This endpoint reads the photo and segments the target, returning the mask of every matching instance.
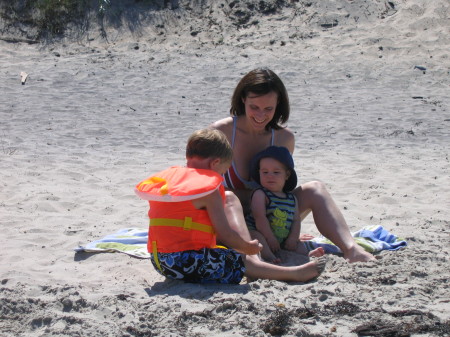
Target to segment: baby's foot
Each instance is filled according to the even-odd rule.
[[[280,264],[282,262],[280,258],[273,254],[268,255],[262,254],[262,256],[263,260],[269,263],[274,264]]]
[[[268,262],[274,264],[280,264],[282,262],[281,258],[277,257],[275,255],[271,258],[267,259]]]

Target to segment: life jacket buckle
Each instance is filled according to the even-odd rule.
[[[192,224],[192,218],[190,217],[185,217],[184,222],[183,229],[186,230],[191,230]]]

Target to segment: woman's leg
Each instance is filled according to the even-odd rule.
[[[226,195],[225,212],[228,222],[231,228],[237,232],[244,240],[248,241],[252,240],[250,235],[245,221],[243,209],[239,199],[235,194],[229,191],[226,191]],[[218,237],[219,242],[220,241],[221,237]]]
[[[314,221],[320,233],[326,237],[339,247],[343,253],[345,259],[351,262],[360,262],[369,261],[374,259],[373,255],[367,252],[360,246],[355,243],[347,224],[343,216],[323,183],[317,181],[313,181],[302,185],[294,191],[299,201],[299,211],[302,215],[311,209],[313,215]]]
[[[244,262],[246,268],[245,275],[252,279],[267,279],[283,281],[306,282],[319,276],[324,270],[326,263],[326,257],[320,257],[315,261],[309,262],[301,266],[287,267],[272,264],[262,261],[255,255],[246,255],[248,256],[243,256]]]

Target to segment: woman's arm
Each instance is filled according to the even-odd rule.
[[[254,217],[257,230],[264,236],[272,252],[274,253],[280,250],[280,245],[278,241],[273,233],[266,215],[266,207],[267,201],[265,193],[261,190],[256,190],[253,195],[251,202],[251,209],[253,217]]]

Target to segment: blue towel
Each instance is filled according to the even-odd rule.
[[[119,252],[140,258],[149,258],[150,256],[147,250],[148,229],[126,228],[103,238],[89,243],[85,246],[80,246],[74,249],[78,252],[82,251],[89,252]],[[406,241],[389,232],[381,226],[368,226],[352,234],[357,244],[361,245],[367,252],[374,253],[384,250],[397,250],[407,246]],[[319,247],[323,247],[326,253],[333,254],[342,254],[341,250],[329,240],[322,236],[304,242],[308,249],[312,250]]]
[[[375,225],[373,226],[367,226],[356,232],[352,233],[356,243],[363,247],[367,252],[376,253],[385,250],[389,250],[394,251],[407,246],[407,242],[388,231],[380,225]],[[341,250],[329,240],[322,236],[313,239],[305,242],[305,243],[309,250],[312,250],[319,247],[323,247],[326,253],[335,254],[342,254]]]

